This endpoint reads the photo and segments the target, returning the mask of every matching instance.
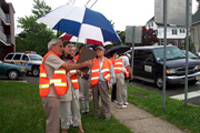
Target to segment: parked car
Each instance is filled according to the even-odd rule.
[[[42,56],[33,52],[28,53],[27,51],[27,53],[21,52],[10,52],[12,53],[8,53],[4,59],[5,64],[6,63],[15,64],[20,66],[24,66],[25,67],[27,72],[31,72],[33,76],[37,76],[39,75],[39,71],[40,65],[42,61]]]
[[[191,59],[200,60],[200,57],[199,57],[196,55],[189,51],[188,52],[188,57]],[[186,54],[186,51],[184,50],[181,51],[185,54]]]
[[[24,77],[26,75],[26,71],[24,67],[16,66],[18,65],[3,63],[1,60],[0,63],[0,75],[7,76],[9,79],[14,80],[18,79],[20,77]]]
[[[134,50],[134,66],[133,70],[134,78],[136,79],[143,80],[149,82],[155,83],[158,88],[162,88],[163,84],[163,66],[164,62],[163,59],[163,46],[142,46],[140,47],[135,47]],[[186,64],[185,55],[178,47],[174,46],[167,46],[166,49],[166,82],[169,84],[173,84],[184,83],[185,81],[185,66]],[[200,72],[199,68],[200,64],[199,61],[190,59],[188,61],[189,68],[188,66],[188,81],[193,84],[195,84],[198,80],[200,76]],[[129,52],[131,55],[131,50]]]

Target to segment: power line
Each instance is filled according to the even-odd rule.
[[[97,0],[91,5],[90,9],[95,5],[98,0]]]
[[[77,0],[75,0],[72,2],[72,4],[73,6],[76,1]]]
[[[85,4],[85,8],[87,6],[90,1],[91,0],[87,0],[89,1]]]

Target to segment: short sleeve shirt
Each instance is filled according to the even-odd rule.
[[[46,59],[44,63],[44,66],[47,72],[48,79],[52,79],[54,71],[60,68],[65,62],[63,60],[56,56],[51,54],[52,55],[49,55]],[[50,97],[56,97],[58,96],[55,91],[53,85],[50,85],[50,91],[48,95]]]
[[[130,66],[129,59],[127,56],[123,56],[122,61],[123,67]]]

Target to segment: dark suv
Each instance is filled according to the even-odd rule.
[[[134,78],[137,79],[143,80],[149,82],[155,83],[156,84],[158,88],[162,88],[163,82],[163,63],[164,65],[163,56],[163,51],[164,47],[162,46],[142,46],[140,47],[135,47],[134,50],[134,68],[133,72],[134,74]],[[170,84],[173,84],[184,83],[185,79],[185,72],[186,60],[185,55],[178,47],[174,46],[167,46],[166,49],[167,53],[166,54],[166,82]],[[199,65],[200,65],[199,61],[189,59],[188,64],[189,64],[188,71],[188,80],[189,82],[194,84],[198,81],[200,74],[200,69]],[[131,53],[131,51],[128,52]]]

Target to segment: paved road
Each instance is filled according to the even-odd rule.
[[[185,88],[184,84],[181,84],[177,85],[172,85],[168,86],[168,88],[166,90],[166,95],[172,98],[174,98],[180,100],[184,100]],[[200,82],[198,82],[194,85],[189,85],[188,90],[188,103],[191,103],[196,105],[200,105]],[[135,80],[132,82],[131,83],[138,86],[139,86],[148,90],[155,91],[156,91],[162,94],[163,93],[162,90],[157,89],[154,84],[148,83],[143,81]]]

